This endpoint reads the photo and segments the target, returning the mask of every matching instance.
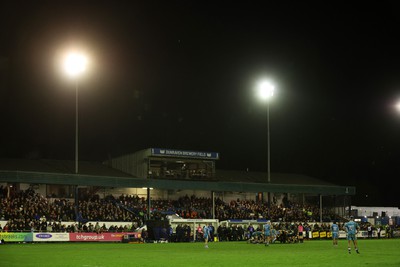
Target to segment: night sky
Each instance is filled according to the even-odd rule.
[[[264,1],[86,1],[45,4],[38,1],[11,1],[2,5],[0,23],[0,117],[1,129],[0,158],[19,158],[74,160],[75,153],[75,81],[61,72],[61,56],[70,49],[77,48],[86,52],[90,60],[87,71],[79,78],[79,151],[81,160],[100,161],[152,147],[219,152],[221,157],[217,164],[218,169],[261,171],[267,170],[267,105],[258,99],[255,90],[258,82],[266,77],[276,84],[276,93],[269,103],[271,172],[304,174],[341,185],[354,185],[358,190],[352,204],[360,206],[400,206],[400,199],[393,185],[400,176],[400,112],[393,107],[400,98],[400,19],[397,6],[388,1],[384,3],[345,4],[305,2],[275,4]]]

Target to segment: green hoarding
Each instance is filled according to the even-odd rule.
[[[0,232],[0,240],[4,240],[6,242],[32,242],[33,238],[33,237],[32,233],[20,233],[12,232],[14,233],[6,232]]]

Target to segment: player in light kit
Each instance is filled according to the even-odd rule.
[[[264,231],[264,238],[265,246],[269,246],[269,244],[271,240],[271,223],[269,219],[263,227]]]
[[[337,223],[338,222],[334,222],[331,226],[331,231],[332,235],[333,245],[336,246],[338,245],[339,231],[339,227]]]
[[[357,237],[356,235],[359,229],[359,227],[357,223],[353,220],[353,216],[350,216],[350,221],[346,223],[345,222],[344,228],[347,234],[348,246],[348,253],[351,254],[351,243],[353,243],[355,251],[359,254],[358,248]]]
[[[208,242],[210,235],[211,227],[209,225],[205,225],[203,229],[203,233],[205,248],[208,248]]]

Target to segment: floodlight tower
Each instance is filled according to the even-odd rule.
[[[266,102],[267,108],[267,180],[269,185],[271,181],[270,172],[270,134],[269,105],[270,100],[273,96],[275,88],[274,84],[270,81],[268,80],[264,80],[259,83],[258,88],[258,94],[260,99]],[[270,192],[268,192],[268,216],[270,212],[270,203],[271,201]]]
[[[75,172],[77,175],[78,171],[78,154],[79,156],[78,149],[78,93],[79,85],[78,78],[86,69],[87,64],[87,60],[86,56],[81,53],[75,52],[70,52],[66,57],[64,63],[64,68],[67,74],[71,77],[75,79],[75,84],[76,98],[75,109],[76,107],[75,113],[76,117],[75,122]]]
[[[267,178],[269,184],[271,180],[270,177],[270,140],[269,111],[269,103],[274,93],[275,87],[270,81],[262,81],[259,85],[258,89],[260,99],[266,102],[267,108]]]

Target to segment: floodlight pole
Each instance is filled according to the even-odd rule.
[[[271,199],[271,195],[270,193],[271,189],[270,185],[271,181],[270,172],[270,142],[269,111],[269,103],[270,99],[273,95],[274,91],[274,85],[269,81],[264,81],[259,84],[259,94],[262,99],[266,101],[267,109],[267,171],[268,193],[268,217],[270,217]]]
[[[78,84],[78,80],[76,77],[75,84],[76,95],[75,111],[75,174],[78,174],[78,128]],[[79,192],[78,185],[75,185],[75,192],[74,196],[75,200],[75,210],[76,214],[78,214],[79,208],[79,204],[78,206],[79,200]],[[79,219],[81,218],[76,218]]]
[[[267,164],[267,178],[269,184],[271,180],[270,177],[270,137],[269,114],[269,102],[267,102],[267,157],[268,155]]]
[[[269,113],[269,101],[267,101],[267,180],[269,185],[271,181],[270,176],[270,138]],[[268,192],[268,216],[270,220],[271,197],[270,193],[270,189]]]
[[[76,89],[76,109],[75,113],[76,117],[75,122],[75,174],[78,174],[79,169],[78,168],[78,90],[79,88],[78,81],[76,78],[76,85],[75,83]]]
[[[78,93],[79,89],[78,78],[79,74],[85,70],[87,61],[84,55],[73,52],[67,55],[64,65],[65,70],[70,76],[75,78],[75,88],[76,92],[75,114],[75,174],[77,175],[79,171],[78,161],[79,162],[78,156],[79,154],[78,147],[78,127],[79,123],[78,118],[78,105],[79,107],[78,98]],[[79,198],[78,195],[78,184],[75,187],[75,211],[77,214],[79,210],[78,203]]]

